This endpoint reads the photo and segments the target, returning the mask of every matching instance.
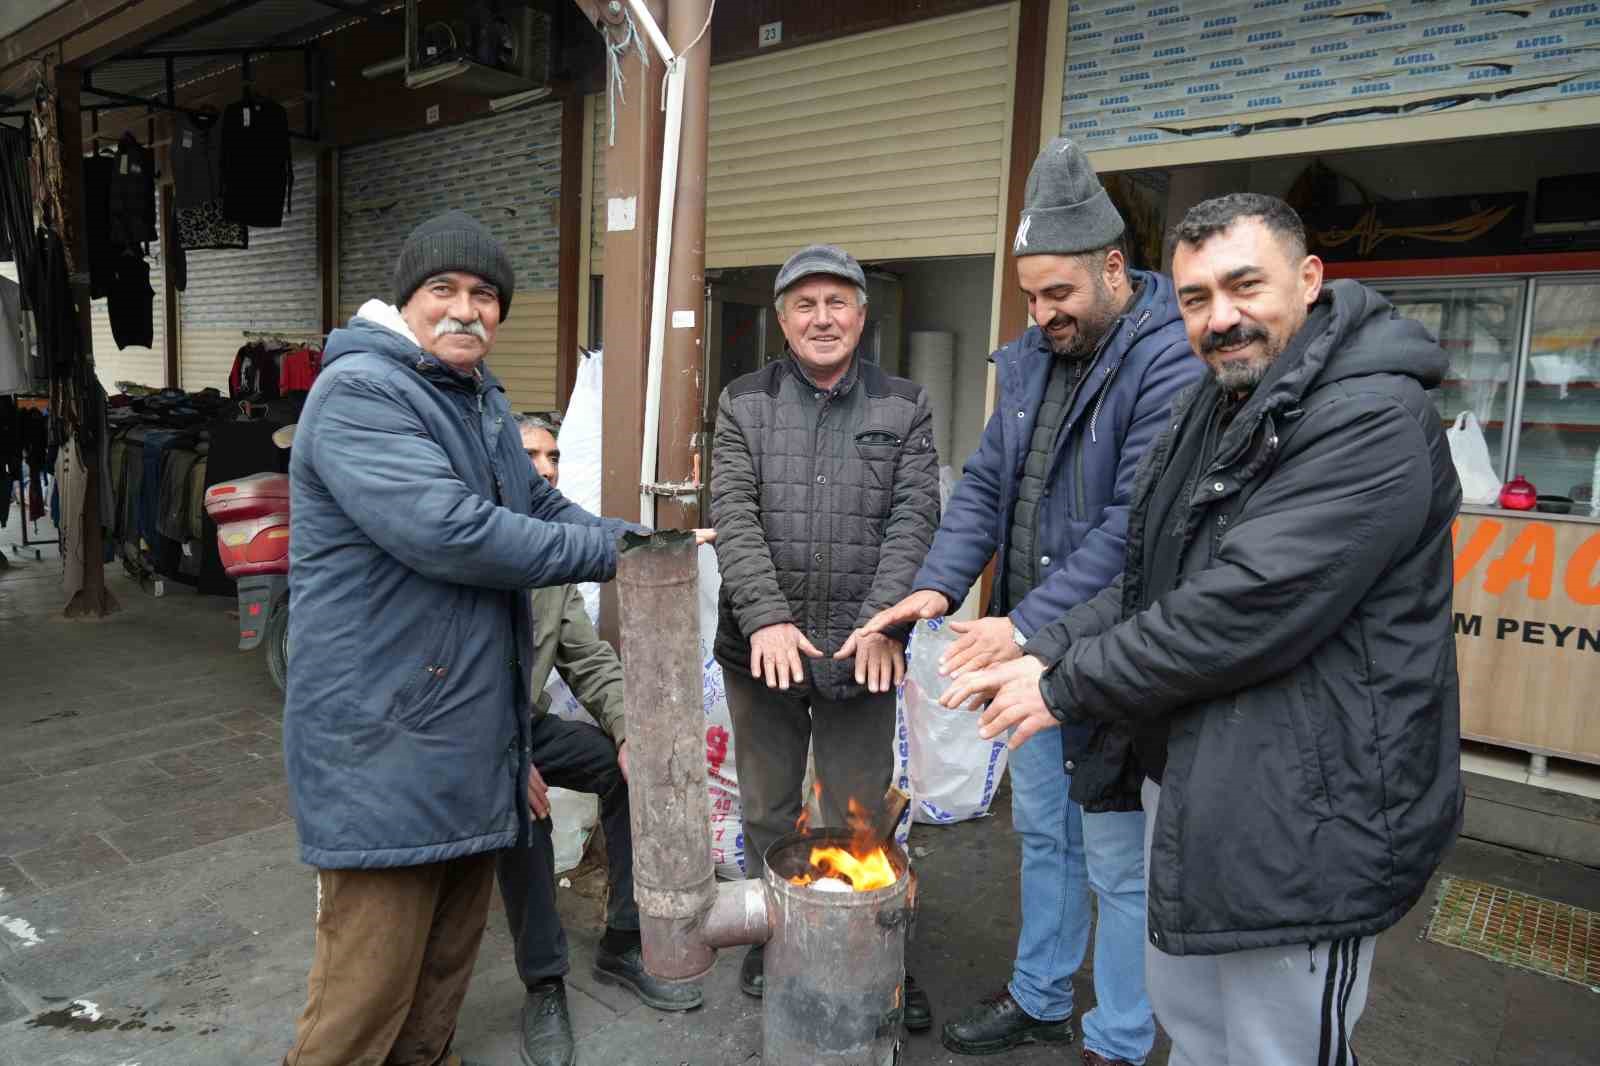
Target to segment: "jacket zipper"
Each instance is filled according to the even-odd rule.
[[[1120,358],[1110,370],[1097,398],[1091,417],[1090,425],[1091,433],[1091,440],[1097,442],[1097,420],[1110,386],[1112,379],[1124,361]],[[1147,308],[1141,314],[1134,326],[1129,343],[1130,348],[1136,342],[1140,331],[1151,315],[1151,311]]]

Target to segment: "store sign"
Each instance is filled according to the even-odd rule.
[[[1494,255],[1521,251],[1526,192],[1428,198],[1319,208],[1304,214],[1311,252],[1330,262],[1338,262]]]
[[[1600,543],[1600,525],[1507,516],[1461,515],[1453,529],[1455,555],[1453,624],[1461,682],[1463,735],[1600,762],[1600,717],[1589,712],[1600,677]]]

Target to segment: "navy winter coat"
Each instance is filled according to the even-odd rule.
[[[597,519],[569,502],[536,475],[523,452],[503,390],[485,366],[481,379],[453,371],[390,328],[358,316],[330,337],[323,366],[298,424],[291,466],[291,630],[284,736],[286,765],[304,862],[322,868],[414,866],[506,847],[519,839],[527,824],[525,785],[529,765],[527,673],[532,627],[527,588],[613,577],[618,523]]]
[[[1041,566],[1042,582],[1008,615],[1018,631],[1027,638],[1109,585],[1122,570],[1130,500],[1139,459],[1167,423],[1168,410],[1176,394],[1199,378],[1204,366],[1188,345],[1171,281],[1160,274],[1129,271],[1139,291],[1126,311],[1115,321],[1069,410],[1047,476],[1048,495],[1042,500],[1038,549],[1049,561]],[[991,557],[998,554],[989,613],[998,614],[1006,584],[1005,563],[1014,507],[1036,419],[1048,382],[1053,353],[1038,326],[1031,326],[1020,338],[994,353],[998,401],[977,450],[969,460],[913,588],[938,591],[958,606]]]

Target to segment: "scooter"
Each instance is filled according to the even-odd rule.
[[[239,633],[239,650],[248,652],[265,643],[269,675],[280,690],[285,690],[288,655],[289,613],[288,577],[289,569],[290,501],[288,474],[262,473],[215,485],[205,491],[204,507],[218,527],[218,546],[224,571],[237,582]],[[274,442],[287,449],[295,428],[288,425],[274,434]]]

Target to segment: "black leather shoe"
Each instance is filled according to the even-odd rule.
[[[523,1066],[576,1066],[575,1043],[566,1000],[564,983],[560,981],[542,983],[528,992],[521,1014],[522,1043],[519,1060]]]
[[[615,954],[602,949],[598,951],[593,971],[594,978],[601,983],[627,988],[653,1009],[665,1011],[685,1011],[700,1007],[703,1002],[703,993],[699,985],[664,981],[649,975],[643,967],[641,947],[635,946],[620,954]]]
[[[930,1001],[926,991],[921,989],[913,977],[907,972],[904,984],[904,1013],[903,1020],[905,1028],[912,1032],[922,1032],[932,1027],[933,1020]]]
[[[1030,1016],[1018,1005],[1007,990],[977,1004],[956,1020],[947,1023],[942,1027],[941,1040],[945,1047],[960,1054],[975,1055],[995,1054],[1027,1043],[1068,1044],[1075,1038],[1071,1019],[1052,1022],[1041,1021]]]
[[[764,945],[756,945],[749,950],[744,959],[741,967],[740,988],[746,994],[760,999],[764,992]]]

